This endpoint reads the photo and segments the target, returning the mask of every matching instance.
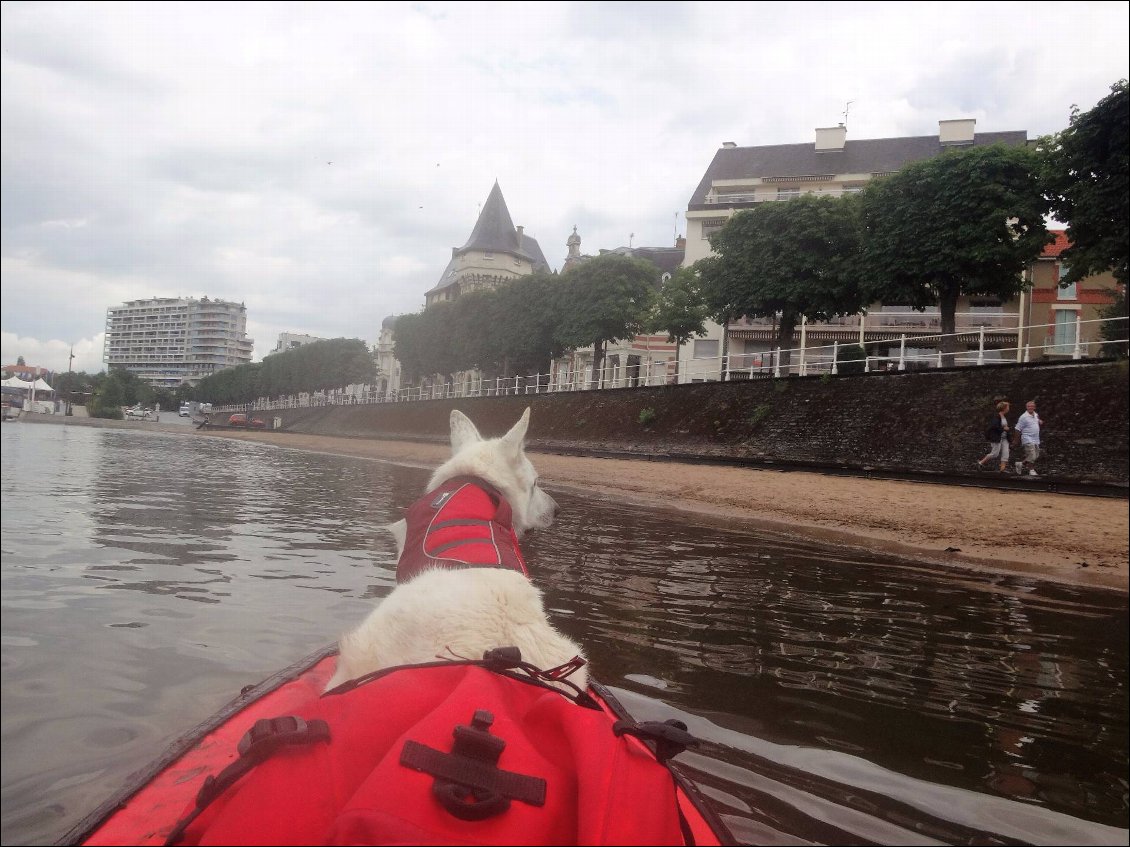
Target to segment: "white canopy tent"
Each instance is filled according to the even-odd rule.
[[[25,390],[32,388],[34,383],[13,376],[7,379],[3,379],[0,383],[3,387],[24,389]],[[38,381],[42,382],[42,378]]]

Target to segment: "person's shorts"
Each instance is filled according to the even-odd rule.
[[[1025,461],[1029,463],[1035,463],[1040,454],[1040,445],[1028,443],[1023,445],[1024,449]]]

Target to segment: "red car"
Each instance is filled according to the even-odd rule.
[[[266,429],[266,424],[262,419],[254,417],[249,420],[247,413],[234,413],[229,417],[228,426],[237,427],[262,428]]]

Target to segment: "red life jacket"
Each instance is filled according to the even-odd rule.
[[[667,733],[649,734],[641,728],[672,729],[676,751],[694,740],[667,724],[652,725],[621,721],[586,693],[575,699],[511,671],[486,668],[484,662],[456,662],[393,668],[338,687],[287,718],[259,722],[240,745],[241,757],[257,760],[237,773],[206,782],[199,799],[167,844],[252,845],[402,845],[683,844],[719,842],[697,819],[692,827],[682,810],[695,811],[669,771],[639,737],[657,741],[661,756]],[[274,737],[273,755],[257,755],[255,746]]]
[[[397,583],[407,582],[425,569],[441,567],[454,568],[503,567],[529,575],[512,524],[512,512],[509,504],[497,490],[484,481],[474,477],[460,476],[447,481],[415,502],[406,512],[407,531],[405,544],[397,568]]]

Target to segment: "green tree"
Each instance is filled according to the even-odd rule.
[[[123,418],[122,406],[127,405],[121,381],[109,375],[96,387],[88,407],[89,416],[93,417],[119,420]]]
[[[868,186],[862,193],[863,240],[871,302],[906,303],[915,309],[938,305],[943,333],[941,348],[950,363],[956,347],[955,328],[957,303],[961,296],[1014,297],[1027,286],[1021,275],[1051,239],[1043,223],[1047,208],[1039,175],[1039,162],[1035,152],[1025,147],[994,145],[947,151],[939,156],[912,164]]]
[[[594,345],[593,387],[597,387],[604,359],[606,343],[634,337],[645,329],[655,291],[657,269],[652,263],[615,253],[608,253],[584,262],[559,276],[560,321],[556,330],[556,341],[563,349]]]
[[[676,382],[679,374],[679,348],[692,337],[706,335],[705,324],[710,315],[697,273],[691,268],[681,267],[663,284],[659,290],[648,319],[649,330],[666,332],[668,341],[676,343]]]
[[[858,312],[865,303],[859,284],[860,233],[855,199],[804,195],[786,202],[764,203],[736,214],[709,239],[715,254],[694,264],[700,275],[702,293],[713,318],[724,326],[741,316],[778,318],[775,345],[786,351],[793,346],[794,331],[803,316],[815,321]]]
[[[1045,155],[1045,179],[1052,212],[1057,219],[1066,223],[1069,246],[1060,256],[1069,268],[1060,284],[1074,283],[1089,275],[1111,271],[1119,282],[1127,284],[1130,258],[1130,92],[1125,78],[1111,86],[1111,92],[1087,112],[1080,113],[1078,106],[1072,105],[1069,128],[1040,142]]]
[[[552,360],[563,354],[564,346],[559,339],[559,328],[561,320],[560,292],[561,276],[540,273],[522,277],[504,284],[494,291],[494,320],[491,327],[496,347],[501,354],[501,375],[506,376],[517,374],[538,374],[548,372]]]
[[[1130,353],[1127,342],[1130,335],[1130,324],[1125,285],[1119,285],[1112,293],[1114,299],[1112,303],[1100,309],[1099,316],[1108,320],[1101,325],[1100,333],[1105,342],[1102,347],[1102,355],[1117,358],[1126,358]],[[1112,318],[1122,318],[1114,322]]]

